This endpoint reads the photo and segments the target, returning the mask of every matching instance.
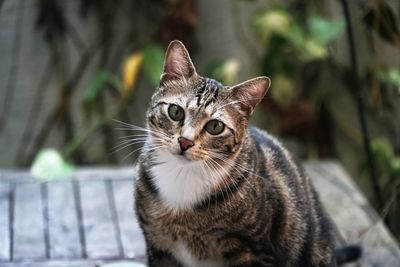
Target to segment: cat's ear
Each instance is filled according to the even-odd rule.
[[[258,103],[262,100],[269,88],[272,80],[265,76],[261,76],[244,82],[235,86],[231,87],[232,94],[234,99],[238,102],[243,110],[249,115],[253,114],[254,109]]]
[[[177,40],[173,40],[169,45],[166,52],[164,63],[164,70],[161,76],[161,84],[167,81],[181,79],[188,79],[197,73],[196,71],[188,52],[183,44]]]

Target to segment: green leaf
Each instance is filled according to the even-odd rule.
[[[89,103],[94,101],[101,91],[104,89],[109,77],[108,72],[104,70],[99,70],[101,71],[98,71],[94,78],[89,85],[87,90],[85,92],[83,99],[85,103]]]
[[[115,75],[114,75],[110,73],[108,79],[108,83],[120,93],[122,93],[123,89],[123,86],[120,78]]]
[[[300,26],[296,23],[293,21],[288,28],[288,31],[284,32],[283,35],[283,36],[295,45],[298,46],[302,46],[304,43],[306,39],[304,32]]]
[[[371,143],[371,146],[374,158],[375,164],[378,170],[382,171],[383,172],[387,172],[391,162],[392,158],[394,158],[394,154],[393,149],[389,141],[385,138],[374,138]]]
[[[295,96],[295,87],[292,80],[287,76],[282,74],[277,74],[276,76],[272,77],[272,81],[274,82],[274,89],[270,91],[272,97],[280,107],[285,107],[291,103]]]
[[[57,150],[53,149],[42,149],[36,156],[30,169],[31,174],[39,181],[45,181],[56,180],[70,176],[74,171],[74,166],[64,160],[61,155]]]
[[[323,59],[327,57],[328,56],[328,52],[326,48],[324,46],[317,42],[311,39],[305,40],[301,48],[301,52],[298,56],[304,61],[312,60],[317,59]]]
[[[237,81],[238,72],[240,68],[240,62],[236,59],[231,58],[233,59],[226,60],[225,62],[221,62],[217,61],[211,62],[207,68],[207,74],[209,77],[214,79],[224,84],[229,85],[233,85],[238,82]]]
[[[377,71],[377,74],[380,80],[383,82],[389,83],[395,86],[400,90],[400,69],[396,68],[389,68],[387,69],[381,69]]]
[[[393,159],[391,163],[392,172],[392,176],[395,177],[400,180],[400,158],[397,157]]]
[[[87,116],[91,116],[93,104],[98,96],[101,92],[102,90],[106,88],[106,84],[109,78],[109,75],[107,71],[103,70],[97,72],[93,80],[92,80],[84,94],[83,99],[84,109]]]
[[[308,22],[311,35],[311,38],[317,42],[322,45],[325,45],[330,42],[337,38],[344,30],[345,26],[345,22],[342,20],[333,21],[320,17],[316,16],[312,16]]]
[[[298,38],[298,28],[295,23],[293,19],[287,11],[281,8],[277,7],[276,8],[272,8],[267,11],[259,13],[253,16],[252,20],[252,24],[254,32],[260,37],[263,42],[268,41],[270,37],[274,34],[285,37],[291,37],[293,33],[296,35],[294,39]]]
[[[143,69],[144,73],[150,82],[154,85],[158,85],[163,69],[164,55],[164,51],[163,47],[157,44],[147,46],[144,50],[143,67]]]

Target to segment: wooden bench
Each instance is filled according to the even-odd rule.
[[[28,172],[0,171],[0,266],[9,267],[35,266],[54,267],[69,266],[92,267],[114,262],[127,261],[145,262],[145,248],[144,241],[133,210],[133,190],[134,168],[104,169],[100,168],[90,169],[79,169],[70,179],[45,183],[36,183]],[[304,163],[306,171],[314,183],[324,205],[336,225],[338,243],[343,244],[361,243],[365,254],[356,266],[400,266],[400,249],[377,215],[340,165],[336,163],[315,161]]]

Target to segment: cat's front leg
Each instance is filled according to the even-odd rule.
[[[148,246],[147,250],[148,262],[148,266],[151,267],[182,267],[169,252],[163,251],[156,248],[152,246]]]
[[[225,257],[228,258],[229,264],[230,262],[229,267],[271,267],[276,266],[276,265],[270,262],[260,259],[250,252],[248,251],[244,251],[240,252],[235,252],[235,254],[228,255],[231,253],[226,253]]]

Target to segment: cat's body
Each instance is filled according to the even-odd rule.
[[[170,254],[189,267],[202,266],[206,267],[219,266],[269,266],[267,263],[276,264],[271,266],[329,266],[333,258],[333,246],[329,224],[325,217],[310,183],[300,172],[285,149],[273,138],[257,129],[253,128],[250,135],[244,143],[243,149],[237,158],[241,165],[254,170],[256,174],[246,174],[231,188],[223,188],[223,193],[216,191],[211,199],[207,198],[190,210],[181,212],[172,209],[162,201],[156,189],[149,186],[145,180],[153,178],[150,161],[144,157],[140,169],[140,178],[137,182],[137,192],[139,199],[145,196],[147,200],[138,202],[137,208],[147,240],[155,250],[164,251],[166,257]],[[177,185],[175,194],[190,194],[193,189],[190,185],[184,188]],[[175,185],[172,181],[176,172],[167,173],[170,169],[166,169],[163,178],[169,180],[172,191]],[[252,260],[249,265],[239,265],[248,258]],[[229,261],[224,259],[234,258],[236,265],[229,265]],[[185,179],[197,179],[196,175],[191,175]],[[181,167],[176,161],[175,166],[178,172]],[[164,266],[160,262],[153,266]],[[234,175],[239,170],[232,170]],[[174,202],[176,197],[171,196]]]
[[[269,87],[269,79],[264,76],[233,87],[224,87],[216,81],[198,76],[183,45],[173,41],[168,50],[160,87],[153,96],[147,119],[149,136],[138,162],[138,178],[136,182],[136,211],[146,239],[149,266],[222,267],[249,266],[336,266],[333,249],[332,233],[329,221],[325,215],[315,192],[309,180],[296,165],[287,151],[276,139],[256,128],[248,128],[248,118]]]

